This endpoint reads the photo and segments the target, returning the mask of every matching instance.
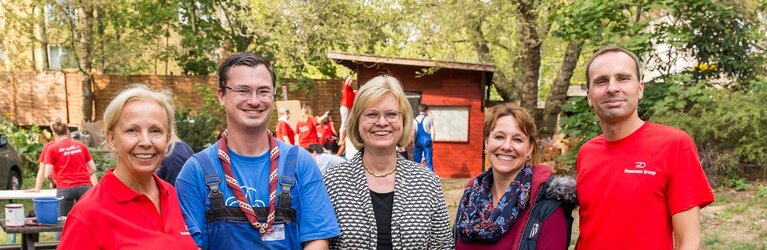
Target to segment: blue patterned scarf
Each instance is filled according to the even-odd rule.
[[[509,230],[516,220],[518,216],[528,203],[532,181],[532,167],[528,165],[523,168],[515,178],[500,199],[497,205],[493,208],[492,203],[493,201],[491,189],[493,181],[492,169],[487,170],[476,177],[471,185],[465,188],[458,210],[458,215],[455,226],[457,234],[465,242],[479,242],[496,243]]]

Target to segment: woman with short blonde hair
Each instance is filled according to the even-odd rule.
[[[196,245],[189,232],[183,218],[175,188],[161,179],[154,173],[168,150],[168,146],[176,139],[174,113],[170,95],[166,92],[154,91],[143,85],[133,85],[115,96],[105,110],[104,119],[107,143],[116,156],[116,167],[108,170],[98,184],[94,187],[76,204],[67,218],[59,247],[63,249],[119,249],[143,247],[149,249],[197,249]]]
[[[379,76],[370,80],[359,89],[348,119],[348,133],[352,143],[359,151],[351,160],[340,164],[329,170],[323,177],[343,235],[330,241],[330,249],[452,249],[454,243],[450,232],[446,205],[439,178],[428,169],[399,156],[396,151],[397,146],[407,146],[413,133],[413,112],[400,83],[396,78],[389,76]]]

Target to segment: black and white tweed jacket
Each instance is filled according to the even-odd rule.
[[[394,199],[393,204],[391,232],[393,249],[454,249],[454,241],[450,228],[445,199],[441,187],[439,179],[435,174],[426,168],[398,156],[396,164]],[[341,231],[341,236],[330,240],[330,249],[376,249],[377,231],[375,217],[370,194],[365,175],[361,158],[363,152],[358,152],[351,160],[337,165],[329,170],[323,177],[330,198],[335,210]]]

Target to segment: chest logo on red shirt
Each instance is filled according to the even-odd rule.
[[[624,173],[627,174],[642,174],[655,176],[656,175],[656,171],[655,171],[644,169],[647,166],[645,162],[637,161],[639,162],[635,162],[635,166],[633,167],[636,169],[627,169],[629,168],[624,169]]]

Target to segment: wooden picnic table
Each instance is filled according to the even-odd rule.
[[[44,232],[61,232],[63,228],[63,221],[58,221],[58,224],[54,225],[33,225],[29,224],[19,227],[6,227],[4,220],[0,220],[0,225],[5,232],[9,234],[13,234],[16,233],[21,234],[22,238],[21,247],[22,250],[35,250],[35,243],[39,241],[39,233]],[[14,200],[40,198],[51,198],[56,197],[56,189],[44,189],[39,192],[27,192],[23,190],[0,190],[0,200]]]
[[[35,243],[39,241],[39,234],[42,232],[61,232],[63,228],[64,221],[60,221],[55,225],[32,225],[28,224],[23,226],[17,227],[6,227],[5,221],[0,221],[0,225],[5,232],[9,234],[14,233],[18,233],[22,235],[21,250],[35,250]]]

